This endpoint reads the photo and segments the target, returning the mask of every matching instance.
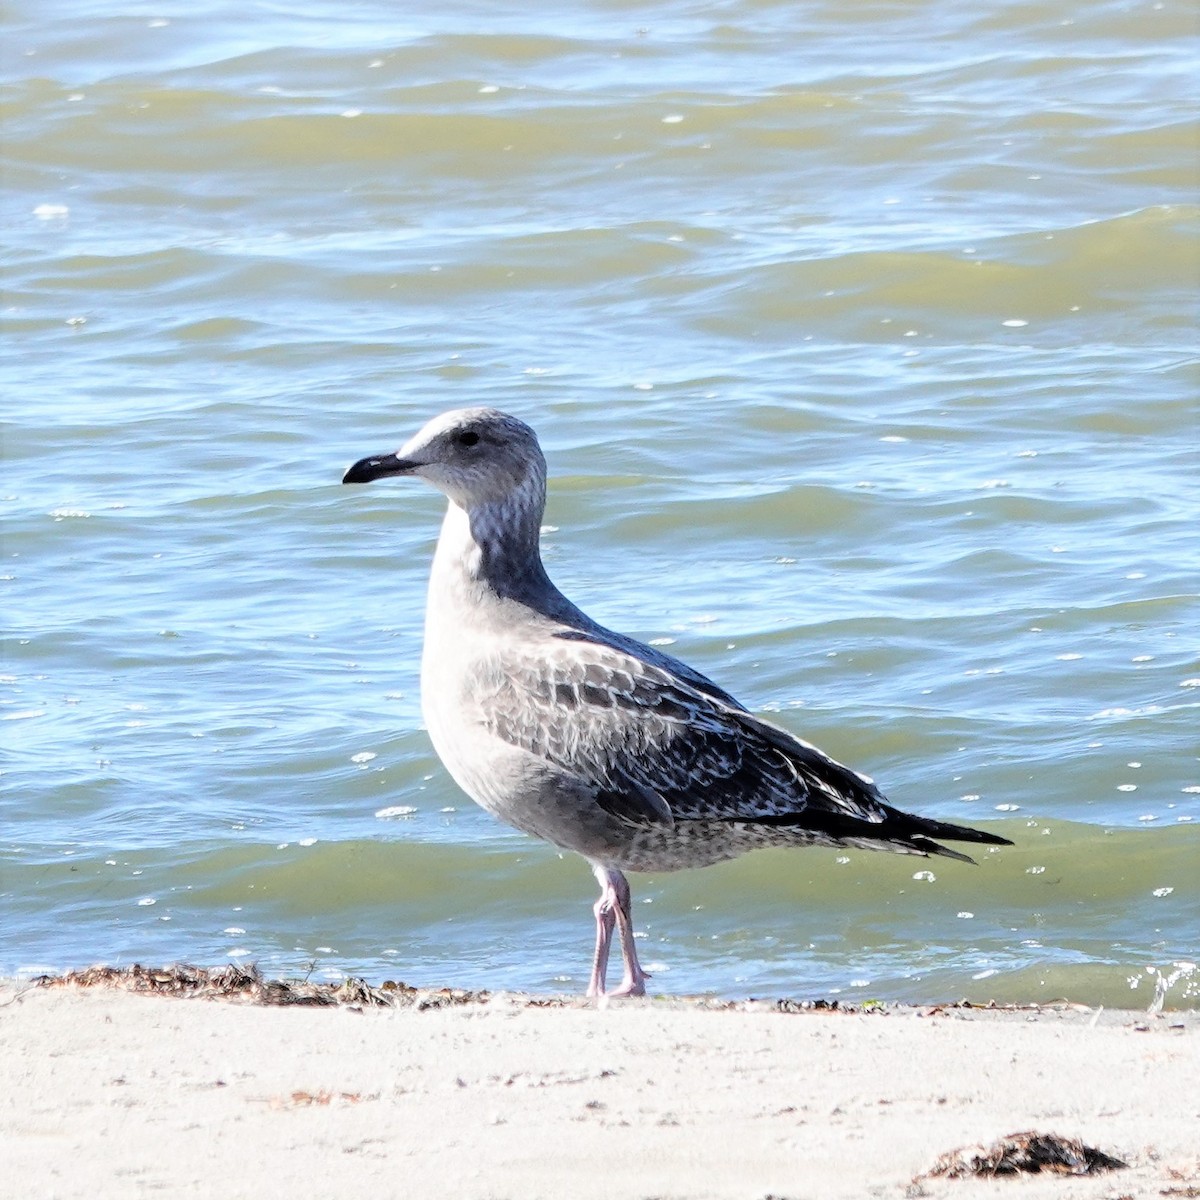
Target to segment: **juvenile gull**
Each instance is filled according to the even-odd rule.
[[[546,492],[546,464],[533,429],[510,415],[488,408],[453,410],[433,419],[397,452],[364,458],[346,470],[343,483],[363,483],[388,476],[417,475],[449,497],[429,583],[421,674],[422,712],[436,752],[458,785],[482,807],[510,825],[587,858],[602,890],[595,907],[596,939],[588,996],[606,995],[606,971],[614,926],[620,934],[625,974],[613,995],[644,995],[646,978],[635,949],[626,871],[666,871],[708,865],[765,846],[831,845],[971,859],[931,839],[1010,845],[994,834],[904,813],[887,804],[874,782],[757,715],[703,675],[674,657],[598,625],[567,599],[547,577],[538,546]]]

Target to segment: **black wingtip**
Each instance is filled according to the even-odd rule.
[[[904,814],[922,836],[946,840],[970,842],[982,844],[1010,846],[1014,844],[1011,840],[997,834],[973,828]]]
[[[995,846],[1010,846],[1014,844],[1011,840],[987,831],[897,812],[896,817],[908,827],[902,830],[902,836],[908,838],[927,853],[956,859],[976,865],[976,860],[965,854],[941,845],[935,839],[964,842]]]
[[[917,816],[883,805],[883,819],[874,821],[842,812],[811,807],[792,813],[772,814],[752,819],[751,823],[796,828],[826,835],[846,844],[872,844],[881,849],[891,848],[903,852],[942,856],[976,865],[974,859],[964,853],[941,845],[936,839],[992,845],[1014,845],[1012,841],[997,834]]]

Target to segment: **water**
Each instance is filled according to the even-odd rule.
[[[1196,17],[1187,2],[1018,5],[596,2],[550,20],[459,0],[411,17],[384,3],[15,5],[5,35],[3,604],[5,615],[0,975],[112,962],[257,960],[267,972],[577,991],[586,980],[593,884],[584,864],[499,827],[454,789],[421,731],[416,681],[424,582],[441,501],[412,483],[342,489],[344,464],[398,443],[437,410],[482,402],[515,411],[540,429],[552,469],[546,561],[562,589],[611,626],[667,644],[753,706],[875,776],[898,805],[1000,831],[1018,843],[968,866],[856,852],[765,853],[706,871],[633,879],[643,956],[664,991],[930,999],[957,998],[1194,1005],[1200,990],[1200,815],[1198,601]]]

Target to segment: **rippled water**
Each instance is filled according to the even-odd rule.
[[[702,872],[634,879],[638,932],[663,990],[868,996],[1194,1004],[1200,989],[1199,657],[1196,26],[1191,4],[719,3],[593,3],[552,19],[453,0],[425,16],[396,16],[388,4],[113,5],[53,0],[12,8],[4,39],[4,614],[0,974],[105,962],[255,959],[267,970],[541,989],[580,988],[586,977],[593,882],[585,866],[498,826],[455,791],[420,728],[416,681],[424,581],[441,502],[415,485],[340,488],[343,465],[398,442],[439,409],[483,402],[514,410],[541,430],[552,470],[546,561],[563,590],[608,625],[668,644],[752,705],[874,775],[898,805],[994,828],[1018,843],[968,866],[854,852],[766,853]]]

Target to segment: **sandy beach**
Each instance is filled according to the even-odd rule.
[[[1200,1195],[1200,1020],[1195,1013],[1098,1012],[1064,1007],[1033,1010],[892,1009],[856,1013],[656,999],[609,1005],[498,995],[452,1004],[435,992],[403,1007],[279,1007],[228,1000],[143,995],[112,987],[41,987],[12,982],[0,988],[0,1138],[9,1194],[106,1197],[164,1193],[212,1197],[313,1196],[367,1192],[372,1196],[757,1198],[1014,1197],[1102,1198]],[[949,1150],[1029,1130],[1075,1138],[1128,1162],[1129,1168],[1082,1177],[935,1178],[924,1175]]]

